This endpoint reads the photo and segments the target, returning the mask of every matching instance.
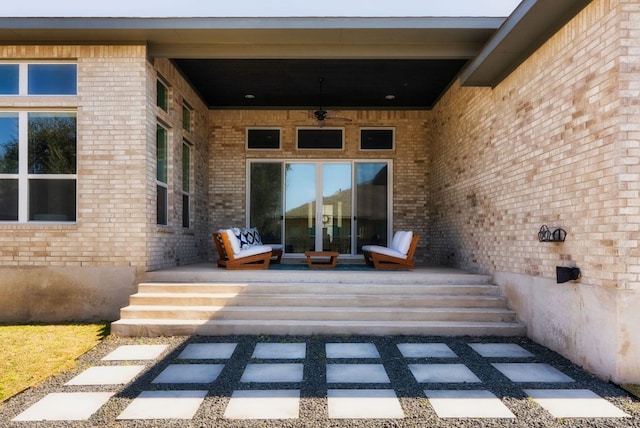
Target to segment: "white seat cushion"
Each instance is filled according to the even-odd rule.
[[[386,247],[374,245],[368,245],[362,247],[363,251],[366,251],[390,256],[403,259],[407,259],[407,253],[404,254],[396,250]]]
[[[255,245],[243,250],[240,250],[238,254],[233,254],[236,259],[250,256],[265,253],[272,251],[272,247],[267,245]]]

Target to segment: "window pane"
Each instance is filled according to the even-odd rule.
[[[28,93],[31,95],[75,95],[77,92],[77,68],[76,64],[28,64]]]
[[[29,181],[29,220],[34,221],[76,221],[76,180],[59,179],[33,179]]]
[[[357,218],[358,233],[357,244],[357,252],[362,254],[362,246],[367,245],[388,245],[387,230],[388,217],[387,219],[388,203],[387,197],[388,191],[388,167],[386,163],[359,163],[356,165],[357,191],[357,210],[356,214]]]
[[[161,108],[163,110],[168,112],[168,90],[166,86],[159,80],[157,80],[157,106]]]
[[[298,149],[342,149],[342,129],[298,129]]]
[[[157,125],[157,180],[163,183],[167,183],[168,170],[167,153],[167,130],[161,126]]]
[[[189,219],[190,215],[190,211],[189,200],[190,200],[189,195],[183,195],[182,202],[183,202],[182,213],[182,225],[185,229],[190,227],[190,223]]]
[[[18,221],[18,180],[0,180],[0,221]]]
[[[18,157],[19,151],[18,128],[19,124],[18,117],[18,113],[4,113],[0,112],[0,173],[9,174],[18,174]]]
[[[190,154],[191,150],[189,145],[183,143],[182,166],[182,185],[183,191],[188,193],[190,190]]]
[[[393,149],[393,129],[363,129],[361,132],[361,149],[366,150],[389,150]]]
[[[283,215],[282,204],[283,199],[282,188],[282,171],[283,167],[282,163],[252,163],[250,168],[250,226],[255,227],[259,230],[263,244],[282,244],[282,219]]]
[[[168,208],[167,189],[161,186],[157,186],[157,224],[162,225],[167,225],[168,217]]]
[[[183,105],[182,120],[183,129],[187,131],[191,131],[191,111],[187,106]]]
[[[28,130],[29,174],[76,174],[76,117],[75,113],[28,113]]]
[[[15,95],[19,94],[19,64],[0,64],[0,95]]]
[[[249,129],[247,132],[247,137],[248,141],[247,144],[249,149],[280,149],[280,129]]]

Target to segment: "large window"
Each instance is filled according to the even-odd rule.
[[[0,222],[76,222],[77,176],[77,120],[75,111],[60,111],[50,106],[46,100],[49,95],[61,96],[77,94],[77,64],[69,62],[22,62],[0,61],[0,96],[33,97],[26,108],[14,110],[13,105],[0,105]]]
[[[0,221],[46,221],[67,222],[76,220],[76,159],[77,153],[76,112],[21,112],[0,112]]]
[[[168,133],[167,129],[160,125],[157,125],[156,141],[157,155],[157,177],[156,181],[157,187],[157,224],[162,225],[168,225]]]

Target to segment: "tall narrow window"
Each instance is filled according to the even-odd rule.
[[[168,88],[162,81],[158,79],[157,82],[157,106],[163,110],[163,111],[168,112],[169,108],[169,92]]]
[[[76,113],[34,112],[28,114],[28,166],[29,220],[36,221],[76,221],[76,156],[77,152],[76,135]]]
[[[182,112],[182,126],[185,131],[190,132],[192,131],[192,110],[188,105],[184,104],[183,103]]]
[[[18,221],[18,194],[19,164],[18,160],[19,152],[19,117],[17,112],[0,112],[0,221]]]
[[[157,124],[157,135],[156,135],[157,151],[157,224],[162,225],[168,225],[168,153],[167,149],[168,143],[168,131],[163,127]]]
[[[182,162],[182,224],[184,228],[190,228],[190,190],[191,160],[191,146],[186,142],[183,143]]]

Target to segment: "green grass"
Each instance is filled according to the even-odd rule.
[[[64,372],[75,367],[77,357],[96,346],[100,341],[108,335],[109,323],[97,324],[32,325],[0,325],[0,392],[0,401],[5,400],[31,386],[36,385],[52,375]]]

